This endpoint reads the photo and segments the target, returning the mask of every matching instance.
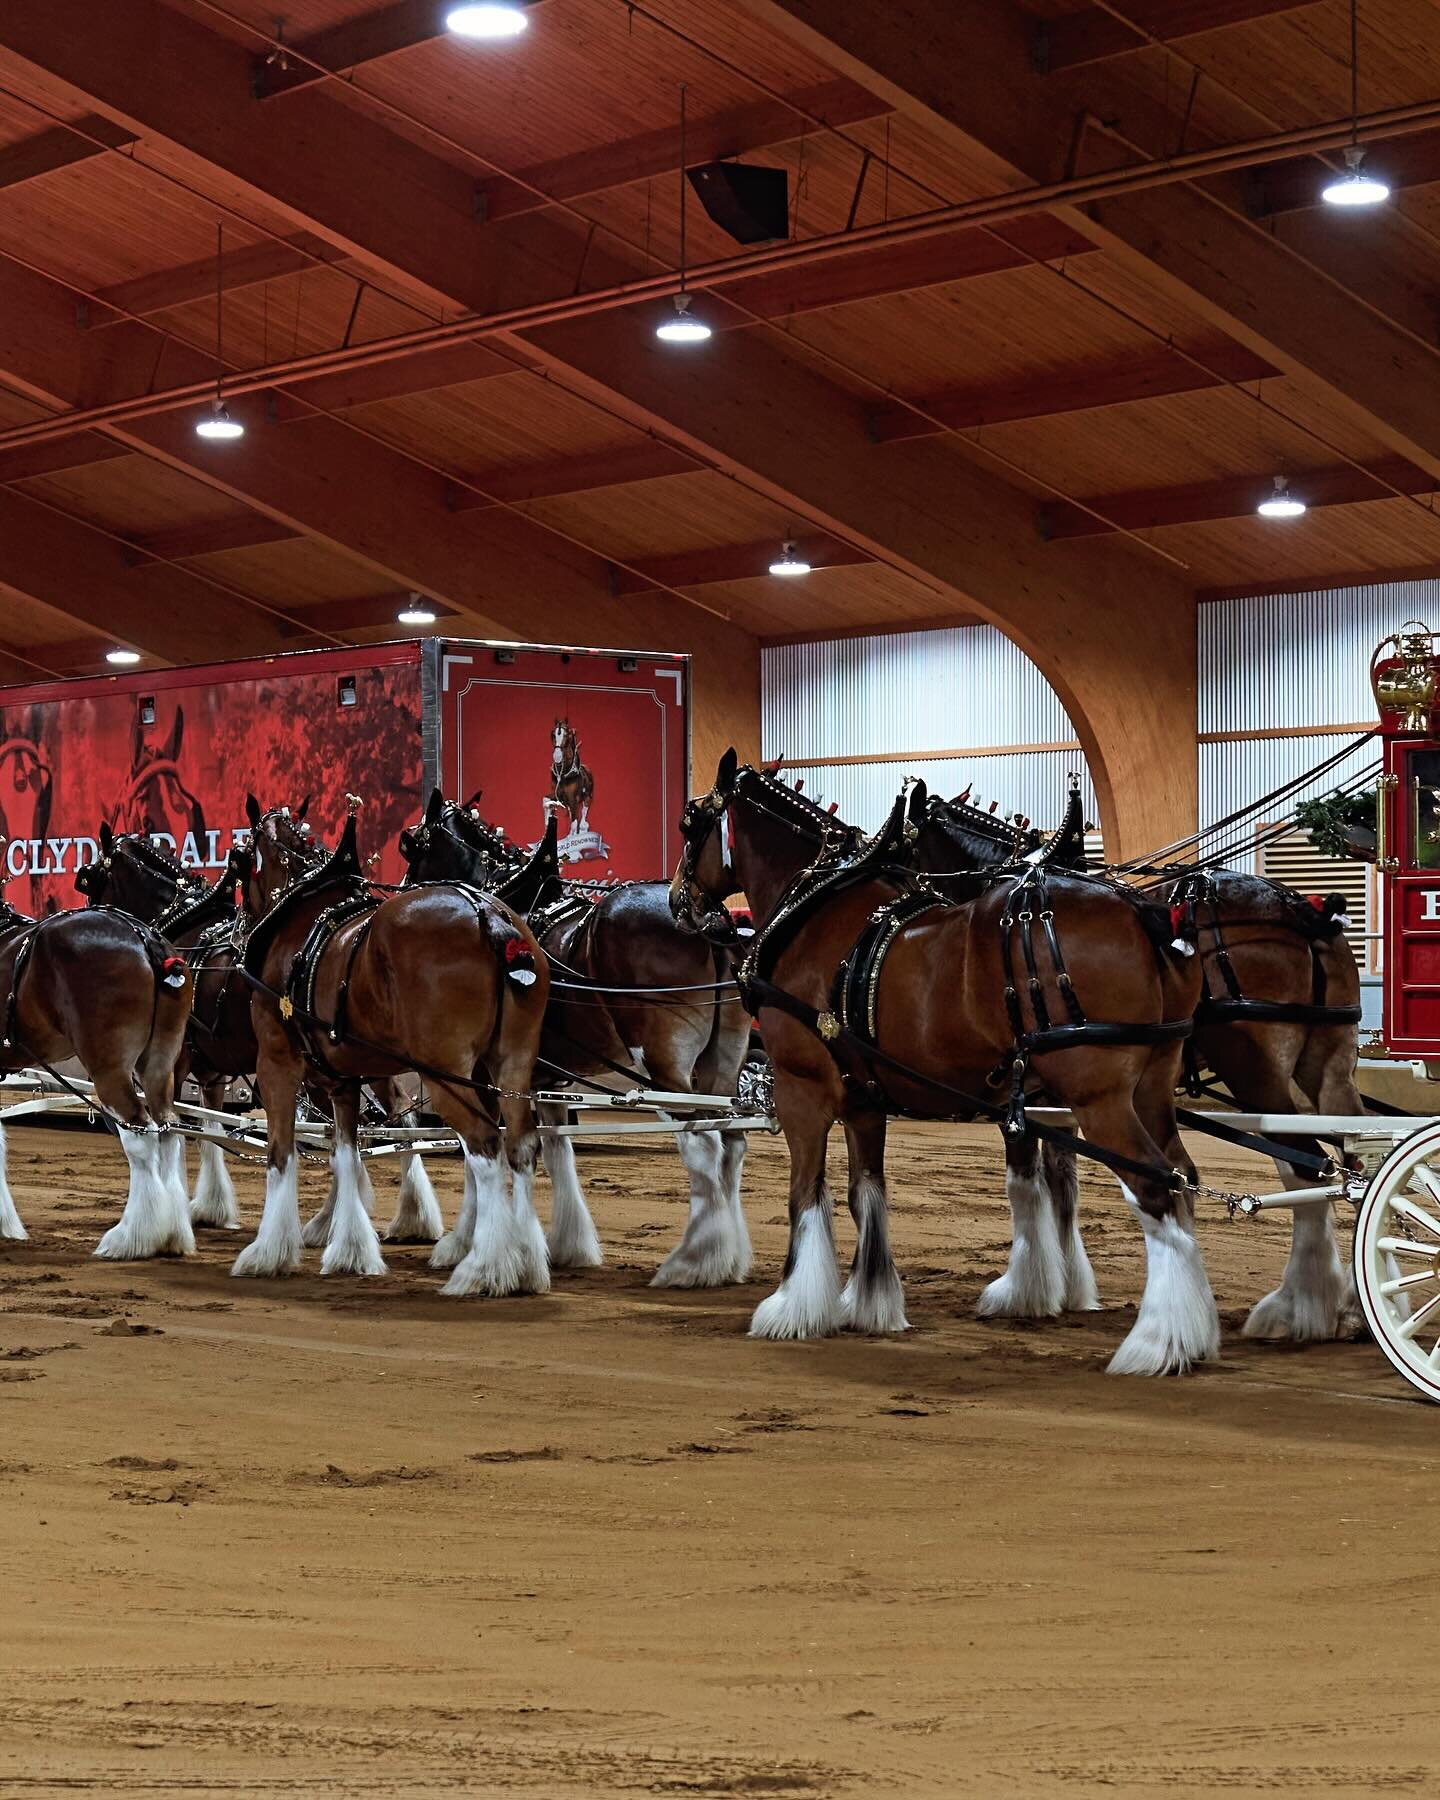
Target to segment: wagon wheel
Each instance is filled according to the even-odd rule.
[[[1356,1221],[1354,1268],[1360,1301],[1377,1342],[1398,1372],[1429,1398],[1440,1402],[1440,1127],[1439,1123],[1416,1132],[1397,1145],[1370,1181]]]

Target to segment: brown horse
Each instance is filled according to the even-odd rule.
[[[972,902],[953,906],[912,888],[885,865],[884,842],[844,864],[829,858],[831,821],[778,780],[737,764],[733,750],[722,760],[713,790],[688,805],[681,827],[686,846],[672,886],[672,907],[701,930],[712,930],[728,893],[743,887],[760,932],[742,970],[742,986],[755,1000],[775,1071],[775,1105],[791,1156],[790,1246],[780,1287],[755,1311],[751,1334],[769,1337],[821,1336],[845,1324],[864,1330],[904,1330],[903,1296],[888,1241],[883,1153],[889,1111],[973,1117],[992,1073],[1009,1065],[1072,1111],[1089,1141],[1128,1160],[1121,1186],[1144,1230],[1149,1267],[1140,1316],[1109,1366],[1116,1373],[1175,1373],[1218,1353],[1218,1318],[1198,1247],[1172,1099],[1184,1034],[1198,998],[1199,972],[1172,962],[1146,909],[1111,884],[1073,874],[998,882]],[[836,1119],[844,1125],[850,1164],[850,1205],[859,1236],[850,1283],[840,1292],[825,1175],[825,1143]],[[847,974],[867,968],[858,944],[869,923],[885,937],[883,960],[870,960],[855,1025],[846,1026],[834,1011]],[[1044,1024],[1083,1009],[1089,1029],[1069,1036]],[[1009,962],[1018,935],[1032,975],[1018,981]],[[1016,1023],[1031,1047],[1015,1066]],[[1011,1162],[1007,1185],[1031,1178]],[[908,916],[887,910],[903,898]]]
[[[541,1055],[543,1083],[552,1087],[598,1083],[615,1089],[635,1084],[623,1072],[635,1069],[661,1091],[734,1096],[749,1034],[749,1020],[729,984],[728,958],[672,919],[665,882],[628,882],[593,899],[555,883],[528,919],[553,968]],[[677,1132],[677,1147],[689,1177],[690,1209],[685,1233],[652,1279],[659,1286],[709,1286],[745,1280],[753,1260],[740,1195],[745,1149],[744,1133]],[[410,882],[455,881],[487,887],[500,878],[491,835],[471,805],[456,806],[434,791],[421,824],[400,836]],[[548,1246],[553,1267],[599,1266],[604,1257],[583,1195],[570,1139],[546,1134],[542,1152],[554,1195]],[[541,1107],[542,1124],[564,1124],[566,1107]]]
[[[1365,1108],[1355,1083],[1360,976],[1337,916],[1338,896],[1316,902],[1268,880],[1225,868],[1202,872],[1175,867],[1151,873],[1143,887],[1175,907],[1175,929],[1198,949],[1204,984],[1186,1061],[1194,1071],[1213,1070],[1243,1111],[1291,1113],[1296,1088],[1317,1113],[1361,1116]],[[1089,1267],[1079,1240],[1073,1155],[1045,1146],[1038,1181],[1016,1187],[1011,1266],[981,1294],[981,1316],[1047,1316],[1097,1305],[1092,1286],[1076,1288],[1070,1271]],[[1255,1304],[1243,1329],[1246,1336],[1307,1341],[1352,1334],[1359,1322],[1352,1281],[1340,1258],[1330,1206],[1303,1206],[1294,1210],[1291,1253],[1279,1287]],[[914,863],[957,897],[979,892],[1036,845],[960,802],[931,802],[913,850]],[[1064,823],[1042,852],[1052,867],[1084,867],[1084,833],[1077,789],[1073,787]],[[1289,1188],[1314,1186],[1314,1178],[1277,1159],[1279,1178]],[[1297,1148],[1319,1152],[1318,1141],[1294,1139]],[[1016,1145],[1035,1162],[1041,1148]]]
[[[77,871],[76,886],[94,904],[104,898],[154,925],[183,952],[191,967],[195,994],[177,1086],[189,1075],[199,1084],[206,1107],[219,1112],[235,1079],[253,1082],[258,1052],[251,1015],[251,989],[240,968],[243,918],[235,902],[236,889],[248,877],[251,851],[236,843],[218,880],[210,887],[187,873],[168,852],[145,833],[115,834],[102,822],[97,860]],[[434,1243],[444,1231],[439,1205],[419,1153],[404,1148],[397,1153],[401,1179],[396,1213],[382,1235],[389,1241]],[[240,1226],[238,1204],[222,1148],[202,1138],[191,1212],[193,1222],[230,1230]],[[276,814],[276,830],[297,861],[313,867],[326,855],[303,822],[308,802]],[[324,1246],[334,1199],[333,1183],[328,1203],[307,1222],[303,1235],[308,1247]],[[375,1088],[387,1118],[400,1117],[406,1104],[397,1084],[381,1080]],[[261,817],[257,801],[247,795],[252,828]],[[329,1109],[323,1094],[309,1095],[321,1112]]]
[[[308,868],[282,838],[278,808],[261,816],[243,902],[251,927],[243,965],[255,989],[252,1005],[269,1142],[266,1197],[259,1233],[232,1267],[235,1275],[279,1274],[298,1268],[301,1251],[294,1106],[306,1078],[330,1094],[335,1124],[335,1200],[320,1272],[380,1275],[385,1268],[367,1205],[369,1182],[356,1145],[361,1083],[414,1070],[426,1076],[433,1106],[462,1139],[466,1190],[454,1239],[461,1253],[444,1291],[453,1295],[547,1290],[550,1281],[545,1243],[530,1197],[538,1145],[530,1094],[548,985],[548,968],[525,924],[500,903],[462,887],[440,884],[383,898],[368,890],[355,849],[355,800],[338,848],[319,868]],[[501,1155],[501,1122],[513,1194],[508,1191]]]
[[[78,1058],[91,1079],[98,1105],[115,1128],[130,1169],[129,1193],[120,1221],[102,1236],[95,1254],[116,1260],[191,1253],[195,1247],[183,1178],[183,1139],[175,1128],[174,1073],[191,1001],[191,983],[183,960],[147,925],[113,909],[58,913],[36,922],[0,901],[0,995],[5,1008],[0,1073]],[[26,1236],[4,1176],[3,1131],[0,1127],[0,1239]]]

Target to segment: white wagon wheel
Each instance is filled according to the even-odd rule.
[[[1397,1372],[1429,1398],[1440,1403],[1440,1122],[1413,1133],[1396,1146],[1369,1183],[1356,1223],[1354,1268],[1360,1302],[1376,1340]]]

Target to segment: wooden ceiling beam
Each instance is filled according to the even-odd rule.
[[[296,610],[298,625],[282,628],[284,634],[301,634],[306,626],[313,632],[341,632],[385,626],[394,628],[394,635],[402,636],[416,629],[399,625],[398,614],[409,598],[409,590],[392,594],[368,595],[309,604]],[[426,595],[425,604],[439,620],[459,618],[459,609],[444,601]]]
[[[285,423],[258,407],[247,410],[247,435],[236,443],[209,446],[195,436],[188,413],[172,413],[108,429],[113,440],[193,477],[262,517],[257,526],[219,521],[152,540],[158,547],[194,555],[258,538],[274,542],[291,533],[319,540],[386,578],[401,590],[415,589],[450,602],[484,635],[574,638],[577,620],[586,620],[590,633],[620,644],[638,641],[724,644],[739,660],[755,657],[754,639],[718,619],[677,619],[674,599],[614,599],[608,562],[519,515],[498,508],[457,516],[445,477],[322,414]],[[140,378],[154,360],[154,328],[132,321],[98,337],[73,331],[73,299],[63,285],[0,257],[0,314],[11,327],[0,355],[0,380],[49,405],[73,405],[99,381]],[[173,345],[169,351],[177,379],[187,380],[209,364],[204,354]],[[54,603],[67,610],[58,587]]]
[[[1440,361],[1433,346],[1385,314],[1368,293],[1364,301],[1232,206],[1223,194],[1182,182],[1057,211],[1055,215],[1101,247],[1118,266],[1169,296],[1308,389],[1394,453],[1440,476]],[[904,32],[867,0],[740,0],[745,10],[784,33],[840,71],[892,101],[901,112],[967,154],[983,153],[998,185],[1047,181],[1067,165],[1075,111],[1108,109],[1084,79],[1069,79],[1062,94],[1034,72],[1026,43],[1027,16],[999,0],[910,0]],[[958,65],[975,71],[975,78],[957,85],[949,74]]]
[[[475,511],[500,502],[515,503],[567,496],[630,483],[695,472],[703,466],[695,459],[653,438],[601,451],[481,470],[470,477],[474,487],[454,485],[448,503],[455,512]]]
[[[1227,340],[1192,347],[1193,358],[1168,349],[1089,369],[1056,372],[1008,383],[936,391],[876,406],[866,414],[870,435],[876,443],[896,442],[938,433],[1039,418],[1212,389],[1234,382],[1261,380],[1277,374],[1271,364]]]
[[[218,660],[228,656],[262,653],[276,646],[274,622],[253,606],[170,564],[159,562],[115,538],[9,490],[0,491],[0,540],[5,546],[3,578],[7,585],[117,640],[128,643],[165,662]]]
[[[297,539],[302,534],[293,527],[250,510],[146,534],[133,541],[150,554],[168,560],[181,560]]]
[[[1275,15],[1300,10],[1316,0],[1122,0],[1123,19],[1108,7],[1090,6],[1054,19],[1033,21],[1030,30],[1031,53],[1036,69],[1049,74],[1153,47],[1152,38],[1166,43],[1214,30],[1253,22]]]
[[[87,431],[67,438],[47,441],[0,451],[0,486],[93,465],[130,454],[126,447]]]
[[[128,315],[143,316],[195,301],[214,299],[216,280],[216,261],[213,255],[96,290],[95,300],[101,310],[89,321],[93,326],[113,323]],[[224,284],[226,295],[284,276],[302,272],[321,262],[335,262],[335,253],[323,239],[300,233],[287,242],[268,240],[225,251]]]
[[[791,142],[824,127],[839,128],[886,115],[891,108],[856,83],[841,78],[688,122],[685,160],[691,165],[731,158]],[[626,138],[576,154],[518,170],[513,181],[499,176],[480,185],[490,221],[542,208],[549,201],[571,201],[678,170],[680,161],[679,130],[672,126]]]
[[[1040,509],[1042,535],[1049,539],[1099,535],[1120,529],[1139,530],[1250,516],[1272,488],[1273,469],[1257,473],[1183,485],[1089,496],[1085,504],[1095,512],[1066,502],[1046,502]],[[1289,482],[1294,493],[1311,507],[1362,503],[1435,492],[1437,478],[1401,459],[1391,459],[1362,470],[1347,465],[1296,472]]]
[[[344,73],[445,35],[443,0],[394,0],[387,4],[315,32],[276,52],[272,61],[266,53],[255,57],[251,85],[256,99],[264,101],[309,87],[327,78],[321,71]]]
[[[633,559],[630,570],[615,569],[612,583],[617,594],[636,593],[657,582],[680,589],[765,577],[778,582],[789,578],[768,577],[768,567],[782,547],[778,537],[758,542],[681,552],[671,555]],[[800,533],[794,541],[815,570],[874,563],[874,554],[824,534]]]
[[[0,148],[0,189],[16,186],[134,142],[136,134],[114,124],[102,115],[85,115],[72,126],[55,126]]]

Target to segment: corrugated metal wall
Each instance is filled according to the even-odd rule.
[[[938,791],[950,795],[970,783],[1004,812],[1022,811],[1042,827],[1055,824],[1063,807],[1067,771],[1082,772],[1089,817],[1097,816],[1093,791],[1078,749],[935,760],[934,750],[1066,742],[1076,735],[1060,701],[1028,658],[993,627],[972,627],[766,649],[762,657],[762,731],[765,756],[818,765],[801,769],[809,792],[838,802],[843,815],[870,828],[879,823],[906,773],[920,774]],[[1311,594],[1207,603],[1199,611],[1200,734],[1368,723],[1375,715],[1367,677],[1370,653],[1383,636],[1415,616],[1440,626],[1440,581],[1416,581]],[[1338,734],[1319,733],[1200,744],[1200,814],[1207,822],[1239,809],[1326,758],[1344,741]],[[1305,791],[1325,792],[1370,758],[1364,751]],[[838,765],[822,759],[913,752],[903,761]]]
[[[1098,816],[1093,791],[1079,749],[936,759],[934,751],[1074,742],[1074,729],[1055,693],[1023,652],[991,626],[977,626],[765,649],[762,655],[762,754],[817,766],[797,768],[810,794],[838,802],[843,817],[872,829],[881,822],[906,774],[921,775],[935,791],[949,796],[972,784],[985,805],[995,799],[1004,813],[1022,812],[1043,828],[1057,824],[1064,809],[1068,771],[1081,773],[1089,818]],[[823,759],[860,757],[913,751],[902,761],[833,765]]]

